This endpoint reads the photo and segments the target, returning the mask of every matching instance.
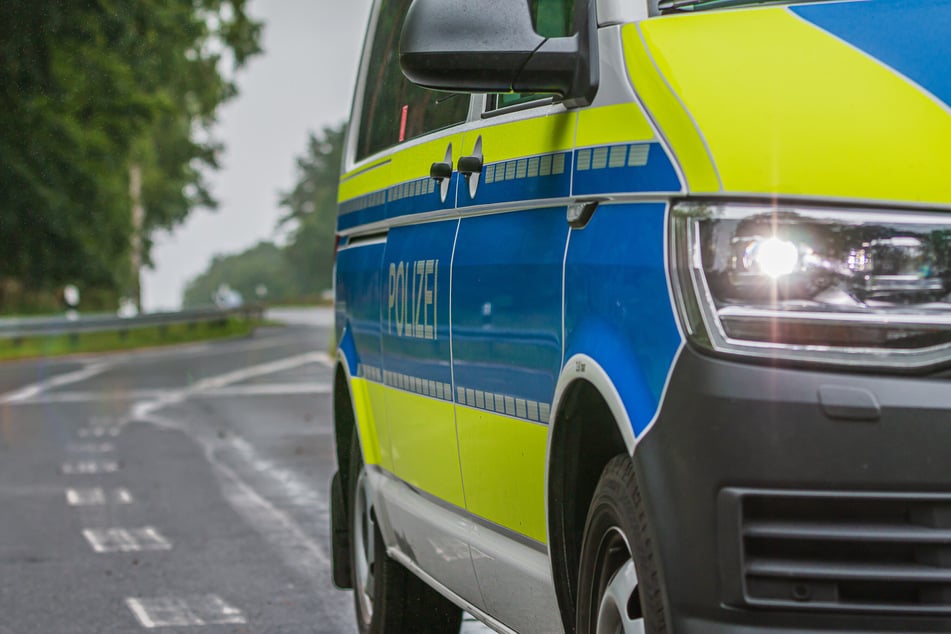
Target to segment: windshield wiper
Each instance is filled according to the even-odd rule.
[[[723,8],[747,5],[780,4],[787,4],[813,2],[826,1],[824,0],[661,0],[658,5],[658,10],[663,13],[692,11]]]

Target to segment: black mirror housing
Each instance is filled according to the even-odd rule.
[[[400,49],[400,62],[404,75],[416,84],[427,88],[456,92],[529,92],[558,94],[571,106],[588,104],[593,100],[598,84],[596,17],[594,1],[580,0],[575,22],[579,31],[571,37],[545,38],[535,32],[527,0],[494,0],[490,3],[467,0],[414,0],[403,26]]]

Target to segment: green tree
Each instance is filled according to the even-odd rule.
[[[338,182],[346,126],[325,127],[320,135],[309,135],[306,151],[297,161],[297,182],[292,190],[281,195],[279,203],[289,211],[279,222],[279,226],[292,225],[287,245],[282,249],[266,241],[242,253],[216,257],[205,272],[188,284],[183,299],[183,306],[192,307],[208,304],[217,289],[224,284],[240,292],[246,301],[255,299],[255,289],[261,283],[268,287],[268,302],[294,301],[316,298],[332,284]]]
[[[292,223],[294,227],[285,250],[286,255],[299,292],[303,296],[315,296],[332,285],[338,181],[346,130],[345,124],[334,127],[325,127],[320,136],[310,135],[305,155],[297,160],[297,183],[293,189],[282,196],[279,204],[288,209],[288,214],[282,219],[282,223]]]
[[[0,229],[5,244],[0,253],[0,281],[13,279],[32,291],[57,288],[68,281],[95,288],[125,289],[131,282],[130,254],[132,239],[130,173],[135,166],[142,173],[143,259],[147,263],[151,231],[181,222],[193,207],[214,205],[202,179],[203,169],[216,167],[219,148],[208,133],[219,105],[236,94],[230,75],[258,51],[261,26],[246,15],[243,0],[5,0],[0,5]]]
[[[296,290],[287,269],[287,263],[281,250],[271,242],[262,242],[254,247],[238,254],[215,257],[206,272],[189,282],[184,293],[183,304],[187,309],[212,304],[214,294],[222,285],[226,285],[242,294],[245,301],[257,301],[257,288],[263,285],[267,290],[266,300],[279,302],[296,298]]]

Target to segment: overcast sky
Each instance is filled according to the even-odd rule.
[[[239,96],[221,109],[216,137],[226,145],[221,170],[208,177],[220,206],[216,212],[196,211],[174,233],[158,235],[153,255],[155,270],[143,272],[143,301],[147,310],[178,308],[186,282],[205,270],[213,255],[238,252],[273,236],[280,210],[277,203],[280,193],[293,187],[295,158],[304,152],[308,133],[347,119],[355,76],[371,0],[250,0],[250,14],[266,22],[262,53],[238,74]]]

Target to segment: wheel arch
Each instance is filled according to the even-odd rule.
[[[574,632],[578,574],[582,539],[589,505],[604,467],[613,457],[621,453],[632,455],[636,441],[629,416],[619,393],[605,369],[591,357],[583,354],[575,354],[566,362],[556,388],[547,455],[546,506],[549,551],[556,594],[566,633]]]
[[[356,405],[352,396],[350,366],[342,347],[337,347],[337,361],[335,367],[333,389],[333,413],[335,448],[339,476],[344,491],[349,491],[350,467],[350,444],[355,428],[359,439],[359,427],[356,421]]]
[[[337,468],[344,491],[350,491],[350,445],[354,429],[356,429],[358,442],[362,442],[360,438],[360,427],[357,423],[357,405],[354,400],[351,379],[357,363],[356,349],[349,326],[344,326],[337,348],[336,365],[334,372],[333,404],[334,426],[334,443],[337,456]]]

